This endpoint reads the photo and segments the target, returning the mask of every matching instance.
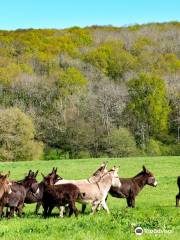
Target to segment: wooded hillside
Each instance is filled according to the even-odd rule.
[[[107,156],[155,155],[180,155],[180,22],[171,22],[170,23],[137,25],[128,27],[96,26],[81,28],[75,27],[63,30],[47,29],[21,29],[14,31],[0,31],[0,161],[28,160],[41,158],[43,153],[45,159],[60,157],[73,158]]]

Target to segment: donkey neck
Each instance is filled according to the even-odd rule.
[[[107,173],[108,174],[106,174],[100,179],[101,180],[97,182],[99,186],[102,191],[109,191],[110,188],[112,184],[112,176],[111,175]]]
[[[146,185],[147,179],[144,175],[143,177],[143,174],[138,174],[137,176],[133,177],[133,179],[132,180],[138,185],[139,189],[139,191]]]
[[[4,193],[5,194],[3,185],[1,186],[0,187],[0,199],[3,198]]]
[[[2,184],[0,187],[0,200],[7,196],[9,194],[6,190],[6,187]]]
[[[89,183],[95,183],[99,181],[100,180],[100,176],[92,176],[87,179]]]

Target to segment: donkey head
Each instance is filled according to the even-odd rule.
[[[109,170],[110,175],[111,173],[112,179],[112,185],[110,186],[115,187],[119,187],[117,188],[121,187],[121,183],[118,175],[119,168],[114,166],[111,170]]]
[[[54,185],[54,178],[53,180],[52,176],[49,175],[45,176],[43,176],[45,175],[41,173],[41,174],[43,177],[43,183],[46,185]]]
[[[107,163],[109,162],[103,162],[100,166],[93,174],[88,180],[90,183],[94,183],[98,182],[103,175],[108,172],[107,167]]]
[[[30,170],[23,180],[19,181],[23,186],[33,193],[37,193],[39,189],[38,183],[36,179],[36,177],[38,173],[38,171],[34,172],[31,170]]]
[[[11,189],[11,185],[12,185],[8,178],[10,174],[10,172],[9,172],[5,175],[0,175],[0,199],[5,193],[10,194],[11,194],[12,190]]]
[[[146,184],[151,186],[156,187],[157,186],[157,182],[153,174],[154,173],[152,173],[143,165],[142,169],[143,167],[143,175],[146,179]]]
[[[58,175],[57,172],[57,168],[54,168],[53,166],[52,172],[47,175],[47,176],[51,177],[51,179],[53,182],[54,185],[58,180],[64,179]]]

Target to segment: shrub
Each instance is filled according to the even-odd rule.
[[[34,140],[35,132],[35,130],[32,122],[31,119],[17,108],[10,108],[6,109],[0,109],[0,161],[21,161],[39,159],[42,154],[43,148],[43,144]]]
[[[108,138],[107,137],[108,145],[109,145],[107,150],[110,156],[115,157],[122,157],[135,155],[137,154],[137,150],[136,145],[134,138],[128,130],[129,129],[124,128],[120,128],[118,129],[113,129],[110,134]]]
[[[152,139],[151,138],[146,148],[146,151],[148,155],[153,156],[160,156],[161,154],[161,147],[162,143],[156,140]]]
[[[69,158],[68,153],[66,153],[60,149],[56,148],[48,148],[46,150],[45,149],[44,160],[54,160],[61,159],[65,159]]]

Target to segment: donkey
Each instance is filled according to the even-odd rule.
[[[9,179],[8,178],[10,174],[10,172],[7,173],[9,174],[3,175],[0,174],[0,217],[2,216],[4,204],[4,200],[6,197],[8,195],[12,193],[11,187],[11,183]]]
[[[70,180],[64,179],[63,178],[56,182],[55,185],[57,185],[67,183],[77,184],[88,183],[95,183],[99,181],[102,175],[104,175],[107,171],[107,161],[106,163],[102,163],[100,167],[87,179],[74,180]]]
[[[138,194],[144,187],[145,185],[149,185],[155,187],[157,186],[157,182],[153,174],[148,170],[147,170],[145,166],[143,166],[143,171],[142,171],[135,176],[131,178],[120,178],[121,183],[122,183],[121,187],[116,187],[112,186],[109,192],[111,196],[119,198],[126,198],[127,202],[127,206],[130,207],[134,208],[135,206],[135,198]]]
[[[68,180],[62,179],[56,182],[55,185],[64,184],[66,183],[70,183],[74,184],[78,186],[80,184],[89,184],[98,182],[102,176],[106,173],[107,173],[107,162],[103,162],[100,166],[88,179],[74,180]],[[82,212],[84,213],[86,206],[86,204],[82,204]],[[64,207],[61,207],[61,214],[60,214],[63,218]]]
[[[25,198],[26,203],[37,203],[36,206],[35,210],[35,214],[38,214],[38,212],[41,206],[42,202],[44,188],[44,184],[42,180],[39,184],[38,182],[38,191],[39,189],[38,193],[32,194],[34,193],[30,192],[27,194],[26,199]],[[57,173],[57,168],[54,168],[53,166],[52,172],[47,175],[46,177],[50,177],[53,182],[53,184],[54,184],[58,181],[62,179]]]
[[[43,192],[42,203],[44,210],[44,217],[50,216],[51,213],[53,208],[56,207],[64,206],[68,204],[69,210],[70,208],[69,216],[70,216],[74,213],[77,218],[78,212],[78,211],[75,205],[75,201],[76,202],[78,198],[82,200],[82,196],[78,187],[73,184],[69,183],[65,184],[55,185],[51,176],[49,176],[45,177],[42,173],[43,179]]]
[[[25,198],[28,191],[31,191],[35,193],[37,190],[37,182],[35,178],[33,177],[32,176],[30,172],[29,172],[27,176],[22,180],[15,182],[14,180],[12,183],[11,190],[12,190],[11,194],[6,195],[6,197],[4,197],[2,204],[2,210],[5,206],[10,208],[10,212],[6,211],[6,216],[9,218],[11,218],[14,214],[15,211],[17,211],[19,217],[22,217],[24,204]],[[1,215],[2,213],[2,212],[0,213]]]
[[[81,194],[83,194],[83,198],[79,199],[78,198],[78,202],[85,204],[91,204],[92,206],[92,214],[94,214],[97,209],[101,204],[103,208],[103,209],[107,211],[108,214],[110,212],[106,203],[106,199],[109,191],[112,185],[113,186],[119,188],[120,188],[121,184],[118,174],[118,168],[116,168],[114,167],[102,176],[98,182],[94,183],[86,183],[76,184],[80,190]]]
[[[179,187],[179,192],[176,196],[176,207],[179,207],[180,193],[180,176],[178,176],[177,181],[178,189]]]

